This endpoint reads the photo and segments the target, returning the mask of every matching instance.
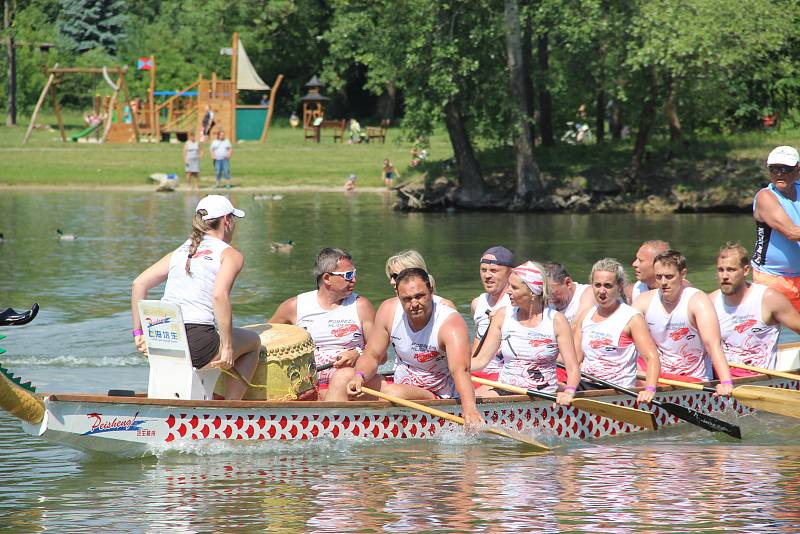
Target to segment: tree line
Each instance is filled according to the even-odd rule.
[[[279,72],[286,76],[278,106],[286,113],[296,108],[305,82],[317,72],[328,85],[325,91],[333,100],[330,113],[337,116],[368,115],[402,119],[403,131],[410,140],[423,139],[444,123],[455,154],[455,167],[460,182],[459,203],[479,205],[487,190],[477,146],[513,147],[515,203],[524,204],[545,187],[536,163],[536,147],[556,144],[569,121],[588,123],[597,143],[615,142],[629,130],[634,137],[625,187],[630,191],[641,187],[641,169],[648,144],[662,130],[678,149],[690,138],[708,132],[730,132],[761,128],[765,119],[796,123],[800,76],[797,65],[800,49],[795,30],[799,0],[240,0],[4,0],[5,66],[16,49],[19,110],[31,109],[45,81],[41,65],[135,65],[136,57],[156,55],[159,88],[178,89],[213,71],[227,76],[229,59],[218,51],[230,45],[231,34],[237,30],[256,69],[268,83]],[[91,91],[90,82],[70,81],[76,105]],[[130,84],[135,94],[144,94],[147,77],[134,71]],[[35,45],[46,42],[56,44],[51,52],[40,52]],[[5,86],[3,102],[10,100]]]

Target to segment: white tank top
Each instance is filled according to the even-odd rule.
[[[335,361],[337,355],[347,350],[364,347],[363,331],[356,304],[358,294],[354,292],[333,309],[325,309],[320,306],[317,296],[319,291],[315,290],[297,295],[297,312],[295,324],[305,329],[311,336],[315,344],[315,365],[320,366]],[[335,369],[332,368],[318,373],[320,384],[327,384]]]
[[[580,309],[580,303],[584,292],[591,287],[587,284],[574,283],[576,287],[576,289],[569,303],[563,312],[569,323],[572,324]]]
[[[596,323],[592,318],[596,312],[597,306],[593,307],[585,316],[581,326],[581,347],[584,357],[581,367],[582,371],[626,387],[634,387],[636,382],[638,353],[635,345],[630,337],[623,334],[624,330],[634,316],[641,314],[638,310],[621,302],[619,306],[608,318]]]
[[[635,301],[637,297],[646,292],[650,290],[649,286],[645,283],[641,281],[638,281],[633,285],[631,299],[631,304]]]
[[[662,373],[678,374],[692,377],[702,380],[710,380],[712,376],[712,368],[710,359],[706,352],[698,330],[690,324],[688,317],[688,304],[690,299],[701,290],[690,287],[684,287],[678,303],[672,312],[668,314],[661,303],[661,289],[657,290],[651,301],[645,316],[649,329],[660,351],[660,361]]]
[[[185,324],[214,324],[213,302],[212,297],[216,279],[221,263],[222,253],[231,246],[219,239],[205,235],[191,260],[191,276],[187,275],[185,267],[191,240],[188,240],[171,253],[168,275],[162,301],[176,304],[180,306],[182,316]]]
[[[434,301],[431,319],[424,328],[416,332],[412,330],[402,306],[398,301],[391,332],[391,341],[397,357],[397,364],[394,376],[395,383],[414,385],[430,391],[441,398],[456,398],[455,383],[450,373],[445,352],[440,349],[438,339],[439,330],[443,322],[451,315],[458,312],[449,307]]]
[[[483,292],[478,298],[473,319],[476,330],[476,337],[481,338],[485,335],[489,325],[490,319],[486,312],[488,311],[492,312],[505,307],[510,306],[510,300],[508,294],[504,293],[494,306],[490,306],[488,300],[489,295]],[[485,373],[499,373],[503,366],[503,352],[499,350],[483,370]]]
[[[559,354],[559,349],[553,323],[556,311],[548,307],[544,307],[542,321],[536,327],[528,327],[520,324],[518,320],[518,307],[507,308],[502,330],[501,339],[501,349],[504,355],[504,365],[498,378],[499,382],[550,393],[555,392],[557,388],[556,367],[556,360]]]
[[[736,307],[725,305],[723,292],[718,292],[714,304],[720,323],[723,348],[728,362],[741,363],[769,369],[773,369],[777,366],[778,340],[780,329],[779,325],[767,325],[762,320],[762,302],[767,286],[759,284],[752,284],[746,297],[740,305]]]

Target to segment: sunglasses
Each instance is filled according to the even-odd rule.
[[[391,273],[389,277],[391,280],[396,282],[398,277],[399,277],[399,273]]]
[[[795,171],[797,167],[793,167],[782,165],[775,165],[768,167],[770,173],[778,175],[786,175],[791,173]]]
[[[328,274],[333,275],[339,276],[343,277],[345,281],[351,282],[356,279],[356,269],[348,271],[334,272],[328,272]]]

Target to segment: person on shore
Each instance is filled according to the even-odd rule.
[[[369,300],[354,291],[357,280],[355,267],[351,255],[339,248],[324,248],[316,256],[314,270],[317,289],[292,297],[281,303],[268,322],[273,323],[297,325],[307,330],[315,344],[314,358],[317,367],[333,362],[333,368],[318,373],[320,385],[320,397],[324,399],[333,379],[340,369],[354,366],[365,345],[374,321],[375,311]]]
[[[508,281],[515,263],[514,254],[507,248],[499,245],[490,247],[481,256],[479,263],[479,273],[484,292],[471,301],[471,312],[475,328],[475,336],[473,340],[472,349],[473,354],[485,336],[490,323],[491,316],[499,309],[512,305],[508,293]],[[497,380],[504,364],[503,354],[502,350],[497,350],[494,357],[487,362],[483,369],[471,371],[473,375],[490,380]],[[480,385],[475,392],[479,396],[490,394],[491,389],[487,386]]]
[[[215,188],[220,188],[222,177],[226,180],[225,188],[231,189],[230,159],[232,155],[232,146],[229,140],[226,139],[224,130],[220,129],[217,132],[217,138],[211,144],[210,151],[214,164],[216,180]]]
[[[187,140],[184,145],[183,156],[187,183],[190,188],[195,190],[199,189],[199,185],[200,163],[202,155],[202,145],[196,141],[196,137],[194,132],[189,132]]]
[[[623,302],[625,283],[625,273],[621,264],[613,258],[604,258],[594,264],[590,273],[591,291],[595,304],[579,313],[574,323],[575,345],[582,371],[627,388],[635,387],[637,383],[637,360],[640,355],[646,364],[645,389],[639,392],[637,402],[651,402],[656,391],[660,368],[658,349],[641,312]],[[580,389],[596,389],[600,387],[590,382],[582,381]]]
[[[355,190],[356,185],[357,177],[355,174],[351,174],[347,179],[345,183],[345,191],[347,192],[351,192]]]
[[[214,367],[226,370],[234,367],[245,380],[250,381],[256,369],[261,348],[260,338],[255,332],[233,327],[230,294],[234,283],[244,264],[244,256],[230,245],[236,226],[236,219],[244,217],[246,212],[235,208],[227,198],[219,195],[209,195],[199,201],[192,222],[192,234],[184,243],[140,274],[133,282],[131,300],[135,343],[138,350],[146,354],[146,344],[138,312],[138,302],[146,298],[149,290],[166,281],[166,286],[161,300],[179,305],[185,324],[186,334],[193,366],[197,368]],[[226,374],[226,399],[231,400],[242,399],[248,385]]]
[[[418,268],[427,272],[432,289],[434,302],[441,303],[456,310],[455,304],[450,300],[442,297],[436,294],[436,286],[434,276],[428,272],[427,265],[423,256],[418,251],[409,249],[400,252],[388,258],[385,264],[385,272],[392,289],[396,290],[396,281],[398,276],[401,271],[409,268]]]
[[[344,389],[336,388],[336,399],[362,395],[361,386],[367,386],[385,393],[412,400],[430,400],[440,398],[459,398],[466,425],[473,428],[482,424],[483,420],[476,407],[475,395],[469,375],[470,361],[468,332],[466,324],[457,311],[434,301],[428,273],[418,267],[400,271],[396,283],[397,299],[390,299],[382,303],[377,313],[374,328],[363,354],[358,360],[354,369],[345,370],[351,377]],[[390,344],[395,348],[398,360],[393,383],[388,383],[383,376],[377,373],[378,366],[386,361],[386,352]]]
[[[387,189],[392,187],[395,179],[399,179],[400,177],[391,161],[388,158],[383,160],[382,175],[382,179]]]
[[[651,334],[660,352],[661,372],[678,375],[677,379],[687,381],[707,381],[713,379],[712,366],[721,382],[715,387],[718,395],[730,395],[732,388],[731,374],[721,344],[719,321],[713,305],[707,295],[698,289],[684,286],[683,281],[687,272],[686,259],[679,251],[669,250],[654,257],[654,271],[658,286],[657,290],[642,293],[632,305],[644,315]]]
[[[558,311],[562,312],[571,325],[579,313],[589,308],[595,304],[593,293],[590,289],[588,284],[582,284],[574,281],[562,264],[555,262],[544,263],[544,267],[550,290],[549,305]]]
[[[503,351],[503,364],[497,380],[502,383],[549,393],[556,393],[558,389],[556,369],[559,356],[563,359],[568,375],[566,388],[557,394],[557,403],[569,405],[580,381],[579,367],[570,326],[563,314],[548,306],[549,286],[542,265],[529,261],[514,268],[509,276],[507,292],[511,305],[496,310],[488,326],[482,347],[472,362],[472,371],[481,370],[494,358],[498,351]],[[486,392],[485,396],[497,396],[504,393],[491,389]]]
[[[781,324],[800,334],[800,315],[785,295],[773,288],[757,283],[747,283],[747,277],[751,270],[748,251],[739,244],[729,242],[719,250],[717,261],[717,277],[719,288],[709,295],[714,305],[720,324],[723,349],[728,362],[745,364],[774,370],[777,365],[779,332]],[[735,376],[745,376],[753,373],[744,370],[732,368],[731,373]]]
[[[797,182],[800,170],[798,151],[791,146],[779,146],[771,151],[767,159],[767,166],[770,178],[770,184],[756,193],[753,204],[753,215],[756,222],[756,238],[752,260],[754,282],[771,287],[785,294],[795,308],[800,312],[800,230],[800,187]]]

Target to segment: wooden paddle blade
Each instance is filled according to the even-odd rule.
[[[628,423],[651,430],[656,430],[656,425],[655,414],[650,411],[626,407],[610,403],[581,398],[574,398],[571,403],[576,408],[587,411],[594,414]]]
[[[741,431],[739,427],[716,418],[687,408],[677,404],[661,401],[659,406],[675,417],[679,418],[713,432],[722,432],[741,440]]]
[[[463,418],[416,402],[398,397],[368,388],[362,386],[361,390],[368,395],[388,401],[392,403],[420,411],[462,425],[466,424]],[[480,431],[498,435],[518,441],[534,448],[538,451],[543,452],[550,451],[550,448],[532,439],[525,436],[517,436],[506,431],[484,426],[480,428]]]
[[[497,427],[483,427],[480,431],[493,434],[518,441],[526,444],[541,452],[547,452],[551,450],[550,448],[539,442],[519,432],[513,432]]]
[[[740,402],[752,408],[759,410],[796,418],[800,418],[800,391],[752,385],[745,385],[737,387],[733,391],[733,396]]]

